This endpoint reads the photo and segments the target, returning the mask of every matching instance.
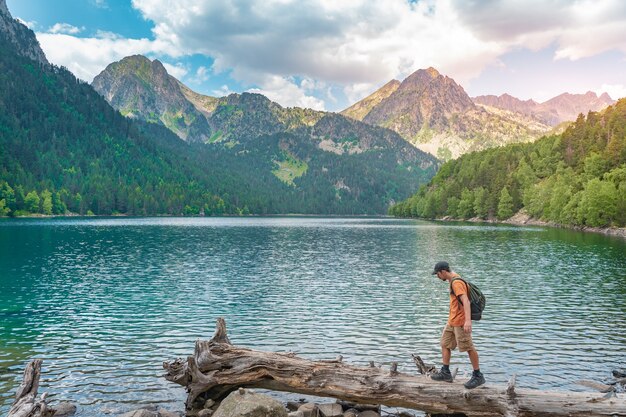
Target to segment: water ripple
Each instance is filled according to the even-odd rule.
[[[7,411],[25,363],[36,356],[45,360],[41,390],[50,392],[52,401],[69,400],[78,403],[81,416],[95,416],[107,411],[124,411],[140,404],[156,402],[180,410],[185,396],[184,390],[162,379],[161,361],[189,355],[197,338],[211,338],[216,317],[226,317],[232,342],[256,349],[295,352],[309,359],[329,359],[341,354],[350,362],[358,364],[399,362],[400,371],[415,372],[409,354],[418,353],[430,362],[439,362],[438,339],[447,315],[448,294],[445,285],[429,274],[433,264],[439,259],[450,259],[458,271],[481,286],[489,300],[484,320],[475,325],[475,342],[490,383],[504,383],[516,372],[519,386],[579,390],[574,381],[581,378],[604,380],[612,369],[626,365],[626,336],[621,330],[626,324],[626,244],[619,239],[544,228],[445,224],[385,219],[252,218],[160,219],[95,219],[0,220],[0,319],[0,412]],[[455,353],[453,363],[464,376],[471,371],[466,357]]]

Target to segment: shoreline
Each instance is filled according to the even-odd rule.
[[[370,215],[364,214],[360,215],[356,214],[351,215],[337,214],[259,214],[237,215],[202,216],[167,215],[137,216],[122,214],[100,215],[82,215],[74,213],[69,213],[62,215],[47,215],[34,213],[30,215],[13,217],[7,216],[0,217],[0,219],[37,219],[60,218],[179,218],[259,218],[280,217],[291,218],[295,217],[318,218],[369,218],[392,219],[408,219],[429,220],[439,222],[462,222],[496,224],[507,224],[517,226],[528,226],[549,227],[589,233],[603,234],[607,236],[614,236],[626,239],[626,227],[620,228],[604,227],[606,228],[583,226],[573,226],[565,225],[553,222],[548,222],[533,218],[522,210],[506,220],[501,221],[494,219],[484,219],[476,217],[468,219],[459,219],[446,216],[441,218],[429,219],[409,217],[401,217],[389,215]]]
[[[494,219],[484,219],[475,217],[468,219],[457,219],[449,217],[437,218],[436,221],[449,222],[458,222],[462,221],[474,223],[505,224],[517,226],[529,226],[548,227],[590,233],[603,234],[607,236],[614,236],[626,239],[626,228],[614,228],[608,227],[604,228],[584,226],[570,226],[552,222],[548,222],[533,218],[522,210],[520,211],[508,219],[501,221]]]
[[[170,214],[140,215],[118,214],[97,215],[93,214],[92,215],[71,213],[60,215],[49,215],[37,213],[17,216],[0,216],[0,219],[29,219],[33,218],[37,219],[58,218],[242,218],[277,217],[299,217],[322,218],[386,218],[393,219],[397,217],[386,214],[300,214],[296,213],[278,214],[249,214],[245,215],[231,214],[226,214],[210,216],[193,215],[191,216]]]

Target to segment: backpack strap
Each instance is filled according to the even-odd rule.
[[[454,295],[461,306],[462,307],[463,307],[463,303],[461,301],[460,296],[457,296],[454,292],[453,287],[452,285],[454,281],[459,280],[460,280],[465,284],[468,298],[469,300],[469,287],[467,283],[463,278],[459,277],[455,277],[451,279],[450,284],[450,293]]]

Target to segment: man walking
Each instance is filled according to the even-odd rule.
[[[451,270],[448,262],[442,261],[436,263],[432,274],[437,276],[440,280],[450,282],[450,307],[448,320],[441,337],[442,359],[443,365],[440,371],[430,376],[434,380],[452,382],[452,376],[449,368],[452,351],[458,346],[460,352],[467,352],[473,368],[472,378],[464,384],[465,388],[472,389],[485,383],[485,379],[479,368],[479,356],[473,344],[471,335],[472,327],[470,303],[467,286],[458,274]]]

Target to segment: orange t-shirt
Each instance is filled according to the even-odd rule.
[[[451,284],[450,303],[449,315],[448,324],[452,326],[463,326],[465,322],[465,316],[462,303],[460,303],[458,298],[463,294],[467,295],[469,299],[469,296],[467,291],[467,287],[463,281],[458,279]],[[454,293],[453,295],[452,290]]]

